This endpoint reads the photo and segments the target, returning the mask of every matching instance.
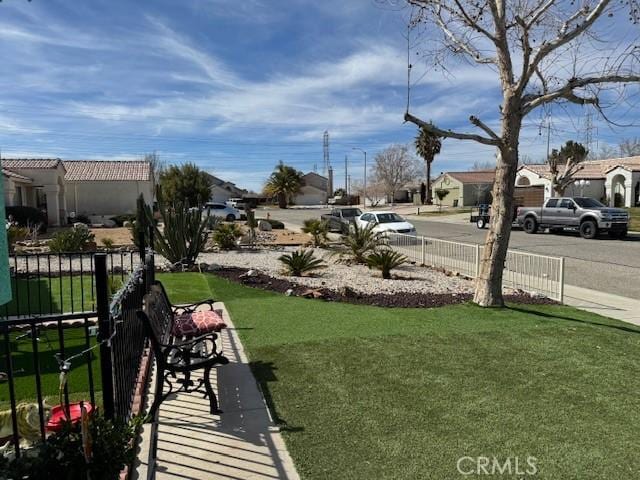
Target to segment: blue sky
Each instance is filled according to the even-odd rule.
[[[417,131],[402,120],[406,99],[406,61],[404,12],[381,7],[373,0],[242,0],[155,0],[151,2],[108,0],[76,1],[6,0],[0,3],[0,146],[3,156],[55,156],[67,159],[131,159],[156,150],[168,163],[196,162],[201,168],[247,188],[259,190],[278,159],[305,171],[322,167],[322,134],[327,129],[331,135],[330,154],[340,186],[344,175],[344,159],[347,154],[354,181],[362,176],[362,155],[352,147],[365,148],[370,157],[390,143],[408,143]],[[411,112],[449,128],[466,127],[469,114],[477,114],[490,123],[496,121],[499,91],[492,72],[460,64],[447,76],[416,64]],[[476,161],[493,161],[493,150],[473,144],[448,140],[432,171],[465,169]],[[562,111],[553,124],[552,147],[570,138],[583,139],[584,116],[580,113],[570,122]],[[546,134],[538,129],[535,116],[528,120],[522,139],[522,153],[538,161],[546,149]],[[600,143],[615,142],[620,136],[634,136],[635,131],[613,132],[597,123]]]

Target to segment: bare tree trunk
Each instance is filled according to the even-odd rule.
[[[430,175],[431,169],[431,165],[432,161],[426,160],[426,169],[427,181],[426,204],[428,205],[432,205],[433,201],[431,189],[431,173]]]
[[[278,200],[279,208],[284,209],[288,208],[287,207],[287,197],[286,193],[282,192],[279,192],[277,196]]]
[[[518,142],[521,125],[521,118],[516,114],[505,113],[503,117],[503,145],[499,147],[495,182],[493,189],[493,196],[490,228],[487,234],[474,296],[474,302],[481,306],[503,306],[502,285],[503,271],[507,253],[513,218],[513,210],[515,182],[518,162]]]

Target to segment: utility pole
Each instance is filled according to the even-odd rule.
[[[330,166],[329,151],[329,132],[325,131],[323,135],[323,159],[324,163],[323,168],[323,176],[327,175]]]
[[[345,192],[348,192],[348,157],[349,156],[345,155]]]
[[[540,125],[539,130],[539,135],[542,135],[542,129],[546,129],[547,133],[546,152],[546,157],[545,161],[549,160],[550,152],[550,140],[551,124],[548,118],[547,118],[544,125]]]
[[[363,208],[366,208],[366,203],[367,181],[367,153],[366,151],[362,149],[357,147],[353,147],[353,150],[361,151],[364,155],[364,177],[363,198]]]

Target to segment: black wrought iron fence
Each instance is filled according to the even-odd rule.
[[[26,318],[39,315],[61,314],[92,311],[96,311],[95,252],[85,252],[81,253],[57,254],[46,253],[36,254],[20,254],[11,256],[9,260],[11,271],[12,302],[0,307],[0,321],[13,318]],[[107,252],[106,259],[109,289],[116,291],[129,275],[141,262],[139,251],[128,252]]]
[[[102,410],[106,417],[131,418],[137,394],[144,391],[146,379],[141,375],[147,342],[135,312],[141,308],[143,297],[153,277],[153,256],[149,255],[146,262],[140,262],[139,257],[128,256],[132,272],[116,270],[124,281],[124,287],[111,299],[110,278],[114,273],[113,257],[98,253],[89,255],[93,264],[87,271],[91,274],[92,310],[76,313],[72,312],[34,316],[8,315],[0,319],[0,411],[10,412],[11,432],[8,439],[13,445],[16,456],[20,456],[20,439],[31,442],[44,439],[48,431],[56,428],[56,415],[72,419],[80,402]],[[20,427],[26,422],[35,423],[35,428]],[[51,276],[46,279],[53,282],[55,277]]]

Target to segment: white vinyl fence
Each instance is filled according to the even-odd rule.
[[[483,249],[481,245],[418,236],[390,233],[388,237],[389,245],[395,250],[403,254],[412,262],[422,265],[426,265],[457,273],[474,279],[479,273]],[[564,293],[564,258],[541,255],[509,249],[507,255],[503,276],[503,285],[512,288],[543,295],[549,298],[562,302]]]

